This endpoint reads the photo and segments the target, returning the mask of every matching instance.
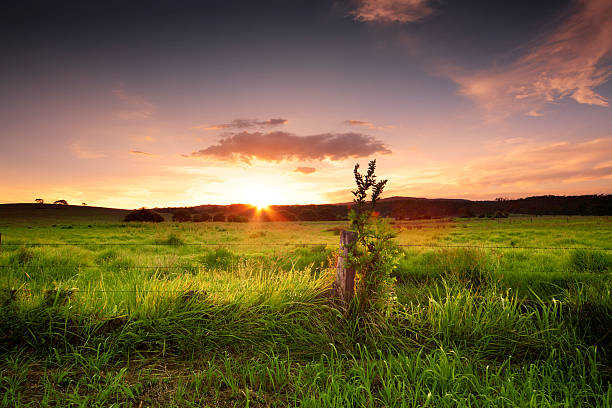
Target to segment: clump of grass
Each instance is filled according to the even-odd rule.
[[[21,247],[16,251],[11,256],[8,262],[14,265],[21,266],[31,263],[35,259],[35,255],[34,251],[30,248],[25,247]]]
[[[570,256],[570,264],[573,269],[579,272],[596,273],[612,272],[612,256],[602,251],[597,251],[585,249],[574,249]]]
[[[206,250],[205,254],[202,255],[197,259],[208,269],[228,270],[237,265],[241,257],[224,248],[217,248],[212,250]]]
[[[155,244],[174,246],[181,246],[185,244],[184,240],[177,234],[173,232],[168,235],[165,239],[158,239]]]
[[[486,251],[470,248],[454,248],[426,252],[406,251],[398,266],[395,275],[400,282],[427,282],[444,280],[458,282],[475,287],[484,287],[492,282],[494,274],[498,268],[496,257]]]

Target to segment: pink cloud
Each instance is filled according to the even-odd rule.
[[[376,125],[373,123],[369,121],[359,120],[345,120],[347,121],[343,121],[343,124],[350,126],[358,126],[365,127],[371,129],[377,129],[381,130],[386,129],[391,129],[395,127],[391,125]]]
[[[291,133],[279,131],[266,133],[245,131],[220,139],[218,143],[192,153],[191,156],[216,158],[225,161],[242,161],[249,164],[253,158],[270,162],[278,162],[286,160],[341,160],[349,158],[366,157],[375,153],[390,154],[390,150],[380,141],[371,136],[359,133],[329,133],[306,136],[299,136]]]
[[[537,110],[547,103],[555,102],[568,97],[579,103],[605,107],[609,106],[608,100],[596,92],[595,88],[605,83],[612,73],[608,59],[612,53],[612,2],[608,0],[579,0],[573,14],[564,21],[551,33],[543,37],[522,56],[512,63],[466,75],[454,73],[449,76],[460,85],[459,93],[471,98],[489,114],[496,117],[501,117],[520,112],[533,116],[542,115]]]
[[[394,186],[393,194],[421,194],[447,196],[474,196],[515,191],[528,191],[535,194],[560,193],[568,194],[577,191],[610,192],[612,177],[612,137],[576,142],[565,141],[542,143],[526,141],[505,145],[498,154],[475,159],[452,166],[415,170],[415,178],[408,183]],[[607,186],[605,190],[593,191],[594,185]],[[583,183],[581,191],[579,183]]]
[[[311,174],[315,172],[316,170],[316,168],[312,167],[298,167],[293,171],[296,172],[304,174]]]
[[[368,22],[397,23],[404,23],[415,22],[429,15],[433,12],[432,8],[428,5],[429,0],[361,0],[358,8],[351,13],[356,20]]]

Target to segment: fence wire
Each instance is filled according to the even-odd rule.
[[[179,244],[169,243],[105,243],[85,242],[63,243],[48,242],[34,243],[4,242],[0,244],[0,251],[2,246],[12,246],[32,247],[51,246],[120,246],[161,246],[170,247],[193,246],[207,246],[220,248],[231,247],[253,246],[268,247],[318,247],[325,246],[338,247],[341,245],[337,242],[303,243],[295,243],[291,242],[281,243],[254,243],[237,242],[215,243],[183,243]],[[612,247],[591,247],[583,246],[567,247],[545,246],[493,245],[453,244],[396,244],[400,247],[441,248],[461,248],[484,249],[514,249],[537,250],[576,250],[581,249],[599,251],[611,251]]]

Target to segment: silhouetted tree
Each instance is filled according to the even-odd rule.
[[[211,218],[210,214],[203,212],[201,213],[196,214],[192,217],[192,221],[195,222],[206,222],[211,220]]]
[[[172,221],[179,222],[187,222],[192,220],[191,214],[186,210],[179,210],[175,212],[174,212],[172,217]]]
[[[220,213],[213,215],[212,221],[219,222],[224,222],[226,221],[226,217],[225,214],[221,213]]]
[[[242,215],[231,214],[227,217],[227,221],[230,222],[247,222],[249,221],[248,218]]]
[[[44,200],[41,198],[37,198],[36,200],[35,198],[35,202],[39,204],[44,204]]]
[[[124,217],[124,222],[136,221],[139,222],[161,222],[165,219],[159,214],[146,208],[142,208],[131,212]]]
[[[67,201],[63,199],[58,200],[54,201],[54,204],[61,205],[68,205]]]

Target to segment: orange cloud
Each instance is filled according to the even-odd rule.
[[[312,167],[298,167],[293,171],[296,172],[297,172],[305,174],[311,174],[315,172],[316,170],[316,168]]]
[[[373,123],[368,121],[358,120],[347,120],[343,122],[343,123],[350,126],[360,126],[365,127],[371,129],[389,129],[394,128],[394,126],[388,125],[376,125]]]
[[[402,23],[415,22],[431,14],[433,10],[428,4],[430,0],[361,0],[358,8],[350,13],[357,21],[371,22],[394,23]]]
[[[573,14],[563,22],[550,34],[542,38],[521,57],[511,64],[499,66],[470,75],[450,74],[451,78],[460,85],[459,93],[473,99],[489,114],[498,117],[521,112],[533,116],[540,116],[538,109],[548,102],[554,102],[568,97],[579,103],[605,107],[609,106],[608,100],[595,91],[596,87],[606,82],[612,73],[610,66],[606,64],[612,53],[612,2],[608,0],[580,0]]]
[[[399,194],[426,194],[430,196],[437,194],[447,196],[465,196],[465,191],[473,196],[477,195],[496,194],[514,191],[529,191],[533,194],[546,194],[554,192],[567,194],[580,188],[576,183],[598,183],[585,185],[583,190],[593,192],[593,185],[607,185],[607,191],[599,192],[610,192],[610,180],[612,180],[612,138],[608,137],[579,142],[559,142],[539,143],[526,141],[502,146],[503,151],[497,154],[472,160],[453,166],[425,169],[415,169],[413,178],[406,171],[403,176],[412,181],[402,185],[394,186],[394,193]]]
[[[321,160],[325,159],[336,160],[341,160],[353,157],[364,157],[376,153],[387,154],[392,153],[382,142],[371,136],[358,133],[343,133],[337,134],[329,133],[307,136],[300,136],[286,132],[278,131],[269,133],[253,132],[243,132],[223,138],[216,144],[192,153],[191,156],[200,157],[209,157],[227,161],[242,161],[248,164],[254,159],[272,162],[278,162],[286,160]]]
[[[245,119],[236,119],[228,123],[212,125],[207,125],[195,126],[191,129],[215,130],[228,129],[241,129],[259,127],[272,127],[287,124],[289,120],[282,118],[272,118],[267,120]]]
[[[134,155],[147,156],[151,157],[156,156],[155,154],[142,151],[138,150],[130,150],[129,153]]]

